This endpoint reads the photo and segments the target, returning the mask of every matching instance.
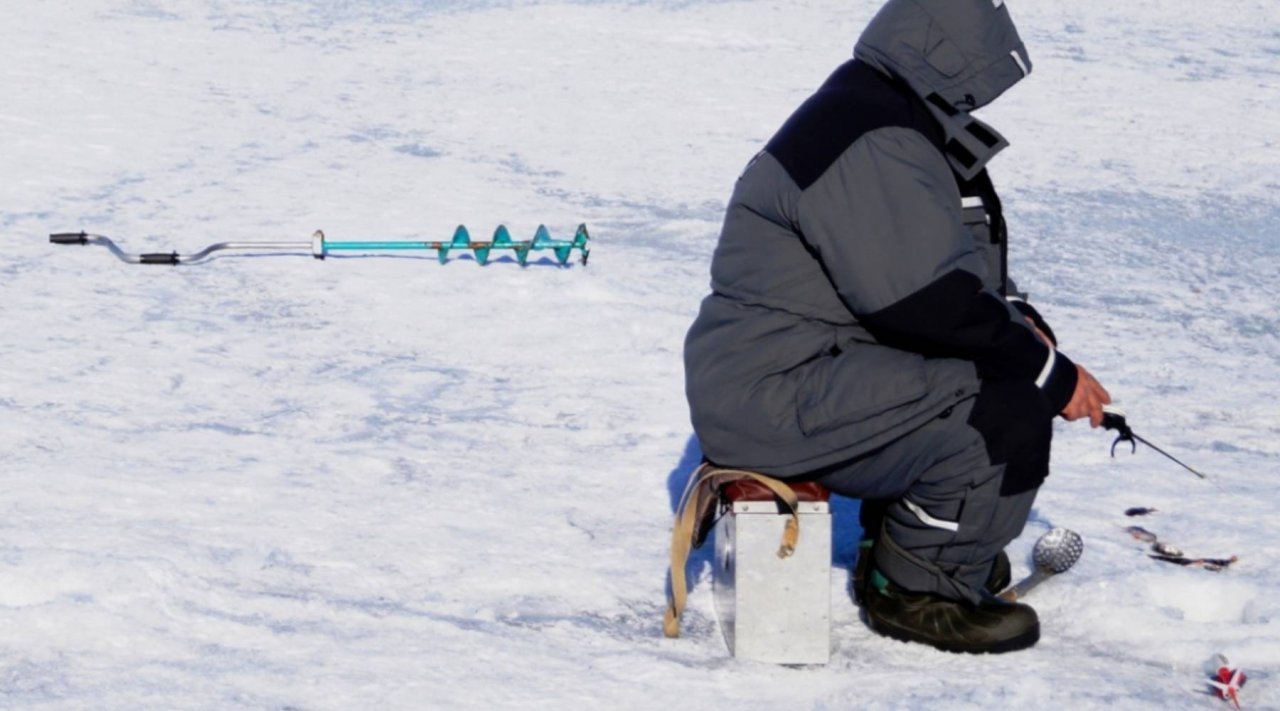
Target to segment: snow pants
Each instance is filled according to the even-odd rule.
[[[980,393],[888,445],[855,460],[825,469],[816,479],[836,493],[862,499],[861,521],[865,536],[874,538],[874,566],[888,579],[909,591],[934,593],[947,598],[977,602],[996,555],[1022,532],[1037,491],[1048,474],[1053,415],[1032,383],[984,382]]]

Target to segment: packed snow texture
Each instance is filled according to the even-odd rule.
[[[715,622],[705,553],[695,558],[683,638],[664,639],[661,623],[672,502],[698,459],[683,394],[681,341],[703,295],[723,208],[737,174],[791,111],[847,56],[877,1],[486,2],[386,0],[80,0],[22,4],[0,22],[0,246],[0,706],[8,708],[744,708],[1222,708],[1205,688],[1202,662],[1218,651],[1246,670],[1245,708],[1280,708],[1280,521],[1280,311],[1280,11],[1273,0],[1008,2],[1034,59],[1034,73],[981,115],[1013,142],[991,167],[1011,225],[1012,272],[1053,324],[1065,351],[1094,372],[1126,407],[1134,430],[1211,476],[1203,482],[1145,447],[1108,456],[1109,434],[1059,422],[1052,472],[1023,535],[1011,547],[1016,576],[1027,574],[1032,543],[1053,525],[1080,531],[1087,547],[1077,567],[1033,592],[1044,633],[1035,649],[1003,657],[950,655],[873,636],[845,593],[858,535],[855,501],[837,501],[832,660],[826,667],[777,667],[731,659]],[[585,221],[595,239],[589,267],[500,259],[483,268],[465,254],[440,265],[430,253],[312,258],[300,252],[219,257],[197,266],[126,265],[101,247],[49,245],[47,233],[83,230],[113,236],[128,252],[191,252],[216,241],[338,239],[446,239],[460,222],[483,238],[501,223],[525,239],[542,223],[564,238]],[[1124,529],[1136,522],[1195,556],[1241,557],[1220,573],[1156,563]],[[1122,512],[1139,504],[1159,511],[1136,521]]]

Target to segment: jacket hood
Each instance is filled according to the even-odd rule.
[[[996,132],[968,113],[990,103],[1031,71],[1032,63],[1003,0],[889,0],[869,24],[854,48],[855,57],[908,84],[927,104],[948,135],[947,156],[953,167],[967,180],[976,175],[994,155],[1009,144]]]

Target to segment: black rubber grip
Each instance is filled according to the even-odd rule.
[[[140,255],[140,264],[161,264],[174,265],[179,264],[179,256],[176,251],[171,253],[153,253]]]
[[[87,244],[87,234],[83,232],[77,233],[65,233],[51,234],[49,237],[50,242],[56,244]]]

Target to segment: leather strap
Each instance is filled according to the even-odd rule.
[[[785,526],[778,554],[779,558],[786,558],[794,552],[799,536],[798,498],[795,492],[783,481],[761,474],[744,470],[718,468],[705,462],[691,476],[676,510],[672,533],[670,557],[670,580],[663,626],[664,634],[671,639],[679,636],[680,618],[687,601],[686,565],[691,550],[705,540],[712,516],[707,515],[718,500],[721,487],[735,481],[750,479],[768,487],[782,503],[790,517]]]

